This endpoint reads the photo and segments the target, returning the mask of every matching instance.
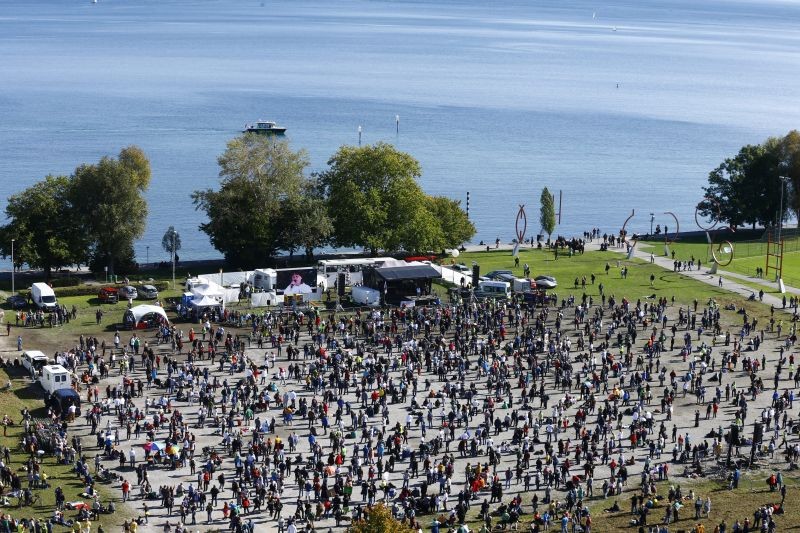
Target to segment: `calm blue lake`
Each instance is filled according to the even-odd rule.
[[[390,141],[420,159],[423,169],[422,185],[428,192],[463,199],[471,192],[470,212],[479,229],[476,240],[512,239],[518,204],[528,205],[529,233],[538,231],[538,198],[543,185],[564,193],[561,233],[572,234],[595,226],[616,232],[633,207],[638,211],[633,230],[649,230],[651,211],[658,222],[672,224],[663,211],[677,212],[683,229],[694,229],[693,210],[709,171],[740,147],[800,126],[797,90],[800,85],[800,3],[772,1],[639,2],[537,1],[480,2],[473,0],[420,1],[230,1],[44,0],[40,1],[4,0],[0,5],[0,200],[51,173],[70,173],[80,162],[92,162],[129,144],[138,144],[150,155],[153,171],[147,232],[136,248],[139,260],[167,260],[159,242],[170,223],[182,234],[184,260],[219,256],[197,227],[203,216],[191,206],[190,191],[218,185],[216,158],[247,121],[270,118],[287,127],[291,144],[309,150],[312,171],[323,169],[329,156],[342,144],[358,142],[357,127],[363,127],[363,142]],[[395,132],[395,116],[400,114],[400,133]]]

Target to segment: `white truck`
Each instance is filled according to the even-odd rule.
[[[55,310],[58,304],[53,289],[45,283],[39,282],[33,284],[31,288],[31,298],[36,306],[46,311],[51,311]]]

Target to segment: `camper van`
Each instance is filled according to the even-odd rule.
[[[81,399],[79,393],[72,388],[72,375],[67,369],[60,365],[47,365],[42,368],[42,375],[40,379],[40,383],[46,392],[45,399],[46,405],[57,415],[66,420],[73,418],[69,415],[80,416],[80,411]],[[70,412],[74,406],[74,412]]]
[[[70,373],[67,369],[60,365],[44,365],[41,370],[41,376],[39,381],[42,386],[49,395],[58,390],[72,388]]]
[[[478,298],[510,298],[511,294],[510,287],[511,287],[510,283],[503,281],[480,281],[474,295]]]
[[[40,351],[31,350],[23,353],[22,358],[22,366],[32,375],[38,375],[42,372],[42,368],[49,363],[48,357]]]
[[[31,288],[31,298],[36,306],[46,311],[52,311],[56,309],[57,305],[57,301],[53,289],[45,283],[38,282],[40,283],[34,283]]]

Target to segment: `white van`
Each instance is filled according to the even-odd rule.
[[[510,298],[511,294],[510,283],[503,281],[480,281],[477,289],[474,295],[479,298]]]
[[[48,365],[49,361],[48,357],[43,352],[34,350],[25,351],[22,356],[22,365],[27,371],[33,375],[39,374],[44,366]]]
[[[31,288],[31,297],[35,305],[43,310],[50,311],[54,310],[57,306],[57,301],[53,289],[45,283],[40,282],[38,283],[34,283]]]

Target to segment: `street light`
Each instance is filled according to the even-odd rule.
[[[149,264],[149,246],[150,245],[146,246],[146,264]]]
[[[783,201],[785,185],[789,180],[789,177],[783,176],[779,176],[780,184],[780,202],[778,228],[777,243],[781,250],[781,260],[783,255],[782,238],[783,212]],[[784,294],[785,290],[781,277],[781,269],[776,270],[776,282],[778,283],[780,292]]]
[[[11,260],[12,266],[11,281],[12,295],[15,294],[15,274],[14,253],[14,249],[15,239],[11,239]]]
[[[172,234],[172,287],[174,291],[175,285],[175,267],[176,247],[176,243],[178,236],[178,232],[173,229]]]
[[[358,128],[358,145],[361,146],[362,132],[362,126],[359,125]]]
[[[652,237],[653,231],[654,215],[655,214],[651,212],[650,215],[650,234]]]

